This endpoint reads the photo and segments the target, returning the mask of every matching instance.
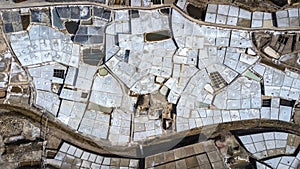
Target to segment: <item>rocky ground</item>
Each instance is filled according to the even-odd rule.
[[[42,149],[43,141],[39,134],[41,134],[39,126],[23,116],[19,116],[17,112],[9,112],[1,110],[0,117],[0,167],[2,166],[8,169],[11,168],[15,168],[19,166],[26,165],[40,165],[40,161],[42,156]]]

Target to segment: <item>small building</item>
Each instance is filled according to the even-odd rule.
[[[280,55],[279,53],[274,50],[274,49],[269,46],[268,46],[263,49],[264,53],[268,54],[267,55],[276,59],[279,59]]]

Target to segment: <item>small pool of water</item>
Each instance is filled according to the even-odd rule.
[[[271,0],[272,2],[278,6],[282,7],[286,5],[287,4],[287,0]]]
[[[170,8],[162,8],[164,9],[160,9],[160,11],[162,14],[169,15],[170,13]]]
[[[187,13],[192,17],[196,19],[199,19],[204,20],[204,15],[205,17],[204,10],[195,6],[191,4],[188,4],[187,7]]]
[[[171,38],[170,32],[167,30],[162,31],[149,33],[147,33],[145,35],[145,40],[150,42],[154,41],[158,41],[165,40]]]
[[[70,21],[66,21],[68,22],[65,22],[65,26],[67,30],[70,34],[75,34],[78,29],[79,25],[79,22]]]
[[[23,30],[26,30],[30,23],[30,16],[28,15],[21,15],[22,25]]]

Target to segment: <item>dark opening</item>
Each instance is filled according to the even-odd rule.
[[[114,37],[115,41],[115,45],[119,46],[119,39],[118,35],[115,35]]]
[[[161,0],[152,0],[153,4],[161,4]]]
[[[36,138],[36,140],[34,140],[34,142],[32,140],[27,139],[23,138],[23,139],[12,141],[11,141],[7,143],[4,144],[7,145],[15,145],[20,146],[22,144],[35,143],[33,142],[38,143],[36,142],[43,141],[41,138]],[[10,153],[14,151],[13,149],[16,147],[12,146],[13,147],[7,146],[6,149],[6,154],[7,152]]]
[[[178,104],[172,104],[172,108],[171,113],[173,119],[173,115],[177,113],[176,111],[177,107],[176,109],[177,105]]]
[[[83,92],[81,95],[81,98],[87,98],[88,97],[88,93]]]
[[[272,16],[273,26],[278,27],[276,16],[276,13],[274,12],[272,12]]]
[[[143,147],[143,149],[142,153],[140,149],[137,149],[137,156],[140,157],[144,157],[159,153],[164,152],[162,151],[167,151],[175,149],[186,146],[197,143],[201,141],[207,140],[207,137],[203,134],[198,134],[194,135],[185,137],[171,139],[170,141],[158,144],[155,144]]]
[[[13,0],[14,3],[18,3],[28,1],[26,0]]]
[[[296,46],[296,35],[294,33],[292,36],[292,44],[291,51],[294,51]]]
[[[262,105],[262,107],[271,107],[271,99],[264,99]]]
[[[146,95],[138,95],[137,100],[137,101],[134,108],[141,112],[144,111],[148,111],[150,106],[150,95],[148,94]]]
[[[127,64],[129,59],[130,50],[125,50],[125,53],[124,60]]]
[[[261,94],[264,95],[265,95],[265,91],[263,82],[260,83],[261,89]]]
[[[292,101],[284,99],[280,99],[280,105],[285,106],[294,107],[295,103],[295,100],[290,100]]]
[[[162,8],[164,9],[160,9],[160,11],[162,14],[169,15],[170,13],[170,8]]]
[[[285,46],[288,40],[288,37],[287,37],[283,35],[279,35],[278,40],[278,42],[284,44]]]
[[[145,158],[141,158],[143,159],[139,159],[139,167],[140,169],[144,169],[145,167]]]
[[[58,78],[62,78],[63,80],[65,72],[66,71],[59,69],[54,69],[54,73],[53,76]]]
[[[174,149],[186,146],[197,143],[201,141],[203,141],[207,140],[207,137],[203,134],[200,133],[200,134],[189,136],[183,138],[177,145],[172,148],[173,149]]]
[[[172,122],[168,119],[163,119],[162,126],[164,130],[172,129]],[[167,124],[168,124],[168,125],[167,126]]]
[[[165,30],[163,31],[148,33],[145,34],[145,40],[148,41],[158,41],[165,40],[171,38],[171,36],[169,30]]]
[[[22,91],[22,89],[21,88],[17,86],[13,86],[11,90],[11,92],[17,93],[21,93]]]
[[[188,4],[187,7],[187,11],[190,16],[196,19],[198,19],[205,20],[203,19],[202,19],[204,15],[204,10],[202,10],[202,9],[195,6],[191,4]]]
[[[287,0],[270,0],[276,5],[282,7],[286,5],[287,4]]]
[[[131,18],[139,18],[139,11],[137,10],[129,10],[130,19]]]
[[[30,16],[28,15],[21,15],[22,26],[23,30],[26,30],[30,23]]]
[[[65,26],[67,30],[70,34],[75,34],[78,29],[79,25],[79,22],[71,21],[67,21],[66,23],[65,21]]]
[[[111,15],[111,11],[106,9],[105,9],[103,13],[102,18],[107,19],[105,20],[109,20]]]
[[[31,164],[31,162],[27,163],[29,164],[23,164],[23,166],[20,166],[15,169],[39,169],[41,166],[41,164]],[[52,169],[51,167],[50,169]]]

